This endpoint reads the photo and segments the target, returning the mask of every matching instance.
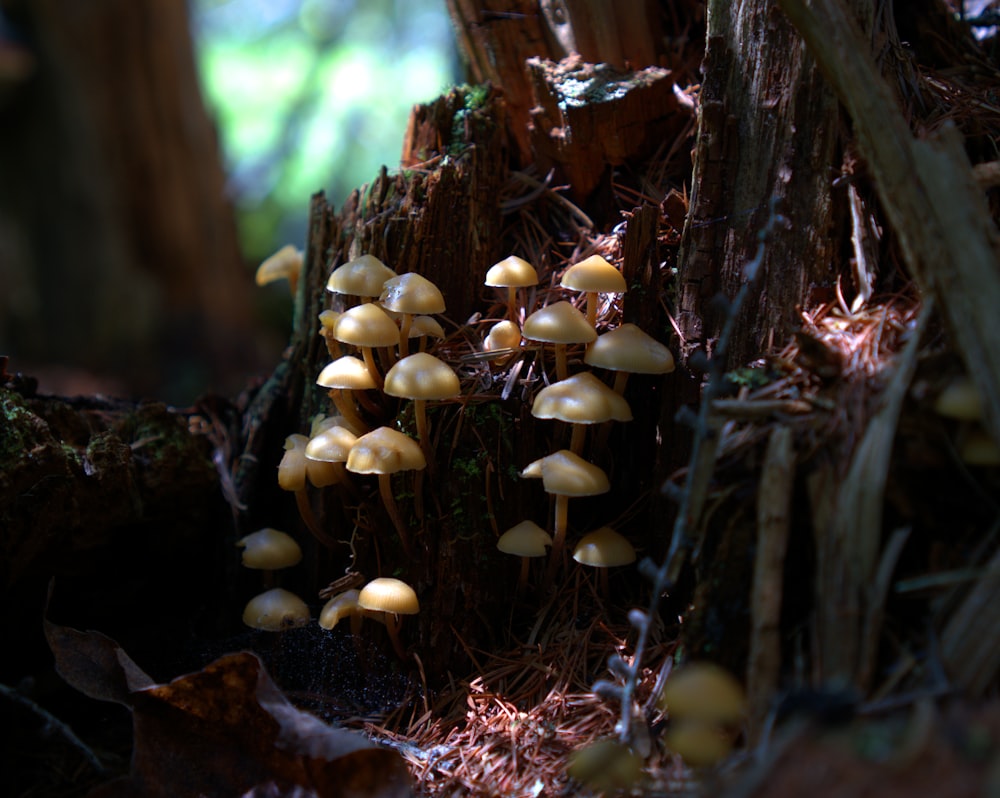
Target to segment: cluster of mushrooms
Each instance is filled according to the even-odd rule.
[[[605,471],[582,457],[588,429],[595,429],[593,447],[599,451],[605,444],[610,423],[631,421],[633,413],[623,395],[629,373],[664,374],[674,370],[674,360],[668,349],[635,325],[626,323],[598,336],[597,313],[600,295],[625,293],[626,285],[622,274],[601,255],[593,255],[567,268],[561,279],[561,288],[586,295],[586,313],[567,300],[554,301],[525,317],[522,326],[515,300],[515,289],[538,284],[536,269],[514,255],[494,265],[487,273],[486,285],[508,289],[508,318],[491,328],[483,344],[486,351],[518,350],[523,340],[554,348],[556,380],[536,394],[531,411],[536,418],[566,422],[571,430],[568,446],[531,463],[520,472],[523,478],[541,478],[544,490],[554,497],[554,517],[550,533],[532,520],[525,520],[505,532],[498,541],[500,551],[522,557],[519,587],[523,589],[528,578],[530,557],[545,557],[547,547],[551,547],[545,585],[550,583],[561,565],[568,527],[569,498],[599,495],[608,492],[611,484]],[[602,526],[582,536],[572,554],[577,563],[597,568],[602,594],[607,595],[607,569],[632,563],[637,555],[631,543],[610,526]],[[611,387],[587,369],[571,375],[567,351],[570,346],[585,346],[583,364],[614,374]]]
[[[344,310],[325,309],[319,316],[320,331],[332,360],[320,372],[316,383],[328,391],[335,414],[315,420],[309,435],[289,435],[278,473],[279,486],[294,493],[303,522],[321,542],[332,543],[312,513],[308,489],[335,486],[355,494],[354,475],[377,475],[382,502],[406,554],[413,552],[408,526],[396,506],[391,479],[399,471],[414,471],[414,513],[422,516],[420,475],[428,465],[429,439],[426,402],[454,399],[461,395],[460,379],[448,364],[425,351],[427,338],[444,338],[444,331],[433,316],[446,310],[443,295],[433,283],[415,272],[398,275],[373,255],[362,255],[332,270],[326,290],[339,297]],[[629,373],[661,374],[674,370],[674,361],[668,349],[631,323],[597,335],[598,296],[623,293],[627,287],[619,270],[596,254],[568,268],[561,279],[562,288],[586,294],[586,313],[567,300],[557,301],[529,314],[517,300],[517,290],[538,284],[538,273],[529,262],[512,255],[488,269],[485,285],[506,290],[507,317],[490,328],[483,342],[483,351],[502,363],[530,343],[554,350],[555,379],[536,395],[531,409],[534,417],[565,422],[572,427],[567,446],[524,467],[521,477],[541,479],[545,491],[556,497],[551,533],[528,519],[505,532],[497,541],[499,550],[522,558],[519,590],[527,585],[531,557],[543,557],[551,547],[546,584],[552,581],[562,562],[568,527],[568,499],[605,493],[611,488],[606,472],[583,457],[588,428],[595,430],[593,445],[599,449],[606,443],[610,422],[632,420],[632,412],[623,395]],[[397,653],[404,655],[398,634],[398,616],[419,610],[414,590],[398,580],[381,578],[359,591],[349,590],[332,597],[320,613],[320,625],[329,629],[347,616],[355,632],[364,617],[372,617],[384,623]],[[602,592],[607,593],[607,568],[633,563],[636,553],[630,542],[608,525],[585,534],[572,552],[576,561],[599,569]],[[302,253],[288,246],[262,264],[256,277],[259,285],[284,277],[295,287],[302,261]],[[396,417],[383,403],[386,396],[411,401],[416,440],[391,426],[370,426],[367,419]],[[585,346],[583,361],[587,369],[571,375],[568,349]],[[299,607],[282,616],[277,628],[309,619],[303,601]],[[370,599],[372,584],[392,597],[376,604]],[[600,369],[614,376],[610,387],[588,369]],[[271,618],[273,611],[256,613],[248,608],[248,615]]]

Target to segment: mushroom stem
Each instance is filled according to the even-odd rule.
[[[521,564],[518,585],[518,593],[522,593],[526,588],[529,575],[530,561],[530,557],[521,557]]]
[[[596,323],[598,296],[598,292],[587,292],[586,309],[586,313],[585,315],[588,323],[596,328]]]
[[[570,445],[570,451],[578,455],[582,454],[583,446],[585,439],[586,425],[582,424],[572,424],[572,429]]]
[[[426,455],[428,453],[430,444],[428,433],[426,410],[427,399],[414,399],[414,413],[416,422],[417,434],[418,439]]]
[[[519,325],[519,312],[517,308],[516,297],[517,288],[514,286],[510,286],[507,288],[508,294],[508,315],[512,322]]]
[[[400,359],[406,358],[409,354],[409,330],[412,323],[413,315],[409,313],[404,313],[400,323],[400,338],[399,347]]]
[[[399,635],[399,630],[400,624],[398,615],[390,612],[385,613],[386,628],[391,642],[396,653],[402,661],[406,659],[406,652],[401,642]]]
[[[355,433],[362,434],[370,429],[366,423],[365,423],[358,413],[351,395],[345,392],[345,389],[330,389],[329,395],[337,410],[344,418]]]
[[[556,360],[556,372],[557,380],[561,381],[568,378],[568,369],[566,349],[566,344],[554,344]]]
[[[629,376],[629,371],[619,370],[616,374],[613,386],[613,390],[620,395],[623,395]]]
[[[320,543],[326,547],[333,548],[337,545],[335,540],[327,534],[323,532],[309,502],[308,492],[306,488],[294,491],[295,499],[300,516],[310,532]]]
[[[546,588],[551,584],[562,560],[562,553],[568,525],[568,511],[569,495],[556,494],[553,534],[553,540],[550,553],[550,558],[545,583]]]
[[[400,514],[392,493],[391,474],[379,474],[378,477],[380,493],[382,497],[384,506],[398,533],[406,555],[411,556],[409,534],[407,528]]]
[[[384,379],[376,363],[374,356],[372,347],[361,347],[363,358],[371,376],[376,385],[377,390],[381,391],[384,386]]]

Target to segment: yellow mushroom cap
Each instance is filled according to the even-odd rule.
[[[384,285],[379,300],[386,309],[407,314],[427,314],[442,313],[445,309],[445,300],[439,288],[431,281],[418,274],[409,272],[390,279]]]
[[[727,756],[732,749],[733,735],[729,730],[714,724],[701,721],[687,720],[670,726],[665,734],[664,741],[668,749],[679,755],[691,767],[707,767],[717,764]]]
[[[631,323],[626,323],[613,330],[598,337],[585,354],[584,361],[589,365],[610,370],[634,373],[653,374],[668,373],[673,371],[675,367],[674,359],[668,348]]]
[[[497,323],[492,327],[484,340],[483,347],[484,351],[511,350],[520,350],[521,338],[521,331],[517,324],[509,320],[505,320]]]
[[[406,615],[419,613],[419,601],[413,588],[399,579],[384,577],[380,577],[373,580],[363,587],[358,596],[358,604],[362,609]]]
[[[416,353],[400,360],[389,369],[385,376],[384,392],[389,395],[409,399],[439,400],[458,396],[461,392],[460,382],[457,375],[451,367],[435,356],[425,353]]]
[[[266,631],[282,631],[289,628],[303,625],[309,621],[309,610],[304,601],[294,594],[281,588],[274,588],[252,598],[246,606],[243,615],[243,621],[247,626]]]
[[[741,684],[727,671],[716,664],[705,662],[697,662],[688,664],[669,676],[658,700],[659,707],[670,715],[671,720],[694,721],[722,725],[738,723],[745,711],[745,695]]]
[[[366,303],[349,309],[340,315],[332,325],[332,336],[339,341],[360,347],[385,347],[394,346],[399,343],[399,330],[394,321],[376,303]]]
[[[527,261],[517,256],[510,256],[496,263],[486,272],[485,285],[491,287],[514,288],[532,286],[538,284],[538,275],[536,269]]]
[[[350,450],[346,466],[350,472],[366,474],[389,474],[404,470],[423,470],[426,466],[426,461],[419,444],[404,434],[388,427],[380,427],[360,437]]]
[[[324,367],[317,378],[317,384],[322,387],[333,389],[364,390],[376,388],[375,383],[364,361],[357,357],[348,355],[337,359]]]
[[[303,261],[303,252],[290,244],[284,246],[261,263],[256,271],[255,280],[259,287],[281,279],[288,279],[291,285],[296,286],[301,272]]]
[[[544,419],[555,419],[577,424],[602,423],[609,420],[620,421],[632,421],[632,413],[627,401],[589,372],[584,372],[552,384],[540,391],[533,402],[531,412],[534,417]]]
[[[604,526],[586,535],[581,539],[573,553],[573,559],[579,563],[593,567],[614,567],[626,565],[635,561],[636,557],[635,549],[629,541],[609,526]]]
[[[526,478],[542,478],[545,491],[556,495],[577,496],[586,496],[603,494],[610,490],[610,484],[606,473],[596,465],[591,464],[569,450],[560,450],[529,464],[520,474]]]
[[[331,597],[322,608],[318,621],[321,627],[328,630],[333,629],[339,621],[346,617],[359,614],[364,612],[358,603],[359,590],[351,589]]]
[[[272,528],[263,528],[240,539],[236,545],[242,549],[242,565],[253,569],[276,570],[296,565],[302,558],[302,552],[297,542],[288,534]]]
[[[320,323],[320,332],[322,333],[331,332],[334,324],[341,314],[340,312],[330,309],[326,309],[318,314],[318,319]]]
[[[542,557],[546,555],[546,547],[552,546],[552,538],[547,531],[532,521],[526,520],[507,530],[497,541],[497,548],[502,552],[523,557]]]
[[[425,336],[441,339],[445,338],[445,331],[439,322],[431,316],[422,315],[413,318],[408,334],[408,338],[413,338]]]
[[[278,467],[278,483],[281,488],[288,491],[297,491],[305,488],[306,480],[306,471],[305,448],[309,440],[306,436],[299,434],[292,434],[286,438],[284,446],[285,451]]]
[[[597,335],[592,325],[588,323],[585,316],[570,303],[566,301],[559,301],[536,311],[527,317],[524,323],[523,334],[527,339],[549,343],[564,344],[589,343],[595,340]]]
[[[642,776],[643,758],[619,740],[606,739],[597,741],[570,753],[566,774],[571,778],[583,783],[595,791],[608,792],[626,790],[634,786]]]
[[[980,421],[983,417],[982,401],[980,393],[970,378],[963,375],[949,382],[938,396],[934,404],[934,409],[938,414],[951,418],[968,421]]]
[[[332,463],[346,462],[350,451],[358,436],[343,425],[335,425],[319,432],[311,438],[305,448],[305,457],[309,460]]]
[[[333,271],[328,279],[326,290],[332,293],[361,297],[375,297],[379,296],[386,281],[396,276],[396,272],[387,266],[379,259],[369,254],[365,254],[344,264]]]
[[[612,293],[624,293],[627,289],[624,278],[620,272],[604,258],[598,255],[593,255],[567,269],[564,273],[561,280],[561,287],[583,292]]]

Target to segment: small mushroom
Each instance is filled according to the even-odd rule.
[[[384,283],[397,273],[373,255],[366,254],[351,260],[335,269],[330,275],[326,288],[330,293],[357,298],[363,303],[370,302],[381,294]]]
[[[252,598],[247,604],[243,613],[243,620],[246,625],[259,630],[279,632],[308,623],[310,616],[308,607],[304,601],[293,593],[281,588],[274,588]]]
[[[532,313],[525,321],[522,333],[526,339],[553,344],[556,358],[556,372],[558,381],[568,378],[568,367],[566,349],[569,344],[587,344],[595,340],[597,335],[592,325],[588,324],[584,316],[569,302],[560,301]]]
[[[649,374],[665,374],[673,371],[675,367],[674,359],[668,348],[631,323],[625,323],[613,330],[598,337],[585,354],[584,361],[589,365],[616,372],[613,390],[620,395],[624,394],[625,387],[630,373]]]
[[[330,397],[339,413],[345,418],[346,422],[355,433],[360,434],[369,430],[368,426],[360,416],[353,399],[353,392],[371,389],[376,387],[370,368],[359,358],[349,355],[345,355],[325,366],[317,377],[317,385],[328,389]]]
[[[358,605],[365,610],[384,613],[385,624],[394,649],[400,659],[405,660],[406,654],[399,637],[400,615],[411,615],[419,613],[419,602],[414,589],[401,580],[387,577],[375,578],[362,588],[358,596]]]
[[[598,255],[593,255],[565,270],[561,280],[561,287],[585,293],[587,299],[586,320],[591,327],[596,327],[597,303],[599,293],[623,293],[628,289],[621,273],[605,259]]]
[[[450,366],[435,356],[421,352],[400,359],[385,375],[384,392],[391,396],[413,400],[418,438],[425,451],[429,451],[429,439],[426,414],[426,404],[428,400],[443,400],[460,396],[461,390],[459,378]]]
[[[581,564],[598,569],[599,588],[601,595],[606,597],[609,593],[608,576],[608,568],[627,565],[635,561],[636,557],[635,549],[627,539],[609,526],[604,526],[585,535],[579,542],[572,555],[574,560]]]
[[[256,272],[255,281],[259,287],[283,279],[287,279],[289,283],[290,293],[295,297],[303,263],[303,252],[290,244],[284,246],[261,263]]]
[[[510,320],[516,324],[519,320],[516,298],[517,289],[521,287],[527,288],[538,284],[538,275],[536,269],[527,261],[517,256],[510,256],[496,263],[486,272],[485,285],[489,287],[505,288],[507,292],[507,307]]]
[[[505,363],[510,357],[521,349],[521,330],[519,326],[510,320],[502,320],[491,327],[483,342],[483,352],[498,353],[497,361],[501,364]]]
[[[525,478],[542,478],[544,490],[555,496],[555,515],[553,529],[553,541],[546,584],[551,582],[560,561],[568,525],[568,504],[570,498],[603,494],[611,490],[607,474],[597,466],[587,462],[571,451],[561,450],[530,463],[520,474]]]
[[[307,490],[307,461],[305,455],[305,449],[309,440],[307,436],[299,434],[291,434],[285,440],[285,451],[278,467],[278,484],[284,490],[293,492],[300,516],[309,530],[319,541],[328,546],[333,544],[331,538],[322,531],[310,505]]]
[[[394,347],[400,343],[400,332],[395,323],[380,306],[374,303],[366,303],[349,309],[340,315],[333,324],[331,333],[336,340],[361,348],[363,358],[377,389],[382,390],[383,377],[375,361],[373,350],[382,347]]]
[[[497,548],[502,552],[521,557],[521,566],[518,585],[519,589],[523,589],[527,583],[530,564],[530,558],[547,556],[547,547],[552,546],[552,537],[541,527],[532,521],[525,520],[506,531],[497,541]]]
[[[267,527],[246,535],[235,544],[243,550],[241,560],[243,565],[248,568],[270,571],[291,567],[299,563],[302,558],[302,552],[298,543],[288,534],[273,528]]]
[[[356,473],[377,475],[384,506],[399,535],[406,553],[410,554],[410,544],[407,526],[401,517],[392,492],[391,475],[404,470],[423,470],[427,465],[425,457],[419,444],[404,434],[388,427],[380,427],[360,437],[351,448],[346,465],[347,470]]]
[[[413,316],[443,313],[445,309],[445,300],[440,290],[433,282],[418,274],[410,272],[387,280],[378,299],[385,309],[404,314],[399,329],[399,350],[400,358],[406,357],[409,353],[408,345],[409,331]]]
[[[535,418],[561,420],[572,425],[570,450],[577,454],[581,453],[587,426],[614,420],[621,422],[632,420],[631,408],[626,400],[589,372],[584,372],[552,384],[541,390],[534,399],[531,412]]]

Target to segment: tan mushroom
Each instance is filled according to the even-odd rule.
[[[381,294],[384,283],[397,273],[373,255],[366,254],[347,262],[334,270],[327,281],[326,290],[334,294],[358,298],[363,303],[370,302]]]
[[[397,531],[406,553],[411,553],[408,529],[400,515],[392,492],[391,475],[400,471],[425,469],[427,462],[419,444],[404,434],[388,427],[380,427],[358,438],[350,450],[346,466],[348,471],[361,474],[374,474],[378,476],[379,488],[385,508]]]
[[[405,273],[386,281],[378,301],[388,310],[403,314],[400,326],[399,348],[400,358],[406,357],[409,353],[408,346],[409,330],[413,316],[443,313],[445,309],[445,300],[439,288],[431,281],[416,273]]]
[[[284,246],[261,263],[256,272],[255,281],[259,287],[282,279],[288,279],[290,292],[295,297],[303,263],[303,252],[290,244]]]
[[[560,560],[568,526],[568,504],[570,498],[603,494],[610,490],[610,485],[606,472],[568,450],[561,450],[530,463],[520,474],[525,478],[541,478],[545,492],[555,495],[555,512],[553,528],[553,539],[548,580],[550,581]]]
[[[304,601],[293,593],[281,588],[274,588],[252,598],[245,607],[243,614],[243,620],[246,625],[259,630],[279,632],[308,623],[310,616],[308,607]]]
[[[587,426],[613,420],[622,422],[632,420],[632,413],[627,401],[591,373],[583,372],[567,379],[554,383],[540,391],[536,396],[532,405],[532,415],[537,418],[561,420],[572,425],[571,451],[578,454],[582,451],[584,436]]]
[[[496,263],[486,272],[485,285],[489,287],[505,288],[507,292],[507,307],[510,320],[516,324],[520,321],[516,298],[516,293],[518,288],[538,285],[538,275],[536,269],[527,261],[517,256],[510,256]]]
[[[382,374],[375,361],[373,350],[382,347],[394,347],[400,343],[400,332],[395,323],[380,306],[374,303],[366,303],[349,309],[340,315],[333,324],[331,333],[336,340],[361,348],[363,358],[377,389],[381,390],[383,382]]]
[[[369,430],[368,426],[360,416],[355,405],[352,392],[375,388],[376,384],[368,367],[361,359],[346,354],[324,367],[317,378],[317,385],[328,389],[329,395],[338,411],[344,418],[348,426],[359,435]]]
[[[636,551],[630,542],[610,526],[604,526],[585,535],[579,542],[573,552],[573,559],[580,564],[598,569],[599,589],[602,596],[609,595],[608,576],[608,568],[630,564],[636,560]]]
[[[435,356],[421,352],[402,358],[386,374],[383,391],[390,396],[413,400],[418,438],[426,453],[429,441],[426,413],[427,400],[443,400],[460,396],[461,390],[459,378],[450,366]]]
[[[668,348],[631,323],[625,323],[611,331],[599,336],[586,352],[584,360],[588,365],[616,372],[613,390],[621,396],[624,392],[628,377],[630,373],[649,374],[665,374],[673,371],[675,367],[674,359]]]
[[[296,504],[301,518],[314,537],[325,545],[332,545],[333,541],[321,528],[310,505],[307,489],[307,464],[305,452],[309,437],[299,434],[293,434],[286,437],[283,455],[278,467],[278,484],[282,489],[294,493]]]
[[[358,605],[365,610],[383,613],[386,627],[394,649],[400,659],[406,659],[406,653],[399,636],[400,623],[399,616],[417,614],[419,610],[419,602],[414,589],[401,580],[387,577],[375,578],[362,588],[358,596]]]
[[[552,545],[552,537],[541,527],[533,521],[525,520],[507,530],[497,541],[497,548],[502,552],[521,557],[521,567],[518,584],[521,589],[527,584],[530,564],[530,558],[546,556],[548,547]]]
[[[593,326],[588,324],[584,316],[568,302],[560,301],[532,313],[525,321],[522,332],[525,339],[554,344],[556,359],[556,372],[558,381],[568,378],[568,367],[566,351],[567,346],[573,344],[586,344],[595,340],[597,336]]]
[[[561,287],[585,293],[587,298],[586,320],[591,327],[596,327],[597,300],[600,293],[624,293],[627,289],[625,281],[620,272],[604,258],[598,255],[593,255],[565,270],[561,280]]]

